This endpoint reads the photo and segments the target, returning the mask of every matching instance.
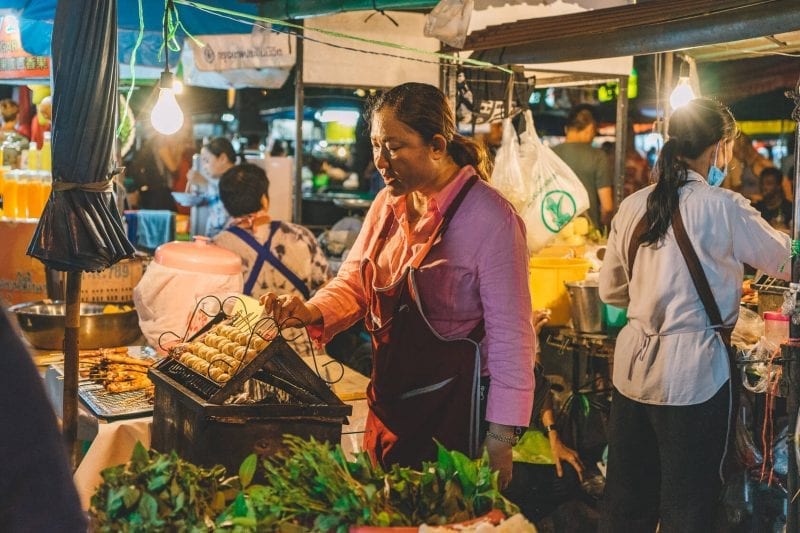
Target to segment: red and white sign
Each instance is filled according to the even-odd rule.
[[[12,15],[5,15],[0,17],[0,79],[16,79],[49,78],[50,72],[50,62],[48,57],[40,56],[33,56],[24,51],[21,43],[18,19]]]

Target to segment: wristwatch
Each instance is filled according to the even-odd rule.
[[[547,435],[552,431],[557,430],[557,426],[554,424],[551,424],[544,426],[543,431],[544,429],[544,434]]]

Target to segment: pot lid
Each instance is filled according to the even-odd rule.
[[[238,255],[226,249],[212,243],[209,238],[202,236],[194,236],[192,242],[185,242],[175,241],[164,244],[158,247],[155,253],[155,262],[164,266],[190,272],[233,275],[242,273],[241,259]]]

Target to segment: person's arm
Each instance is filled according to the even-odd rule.
[[[623,216],[621,212],[612,222],[604,258],[599,277],[599,291],[601,300],[608,304],[620,307],[627,307],[629,303],[629,294],[628,289],[629,279],[627,269],[627,254],[622,252],[622,248],[626,243],[620,228]]]
[[[307,302],[298,297],[279,297],[271,292],[262,297],[261,302],[265,307],[267,313],[272,315],[279,322],[290,317],[295,317],[307,325],[311,336],[323,344],[327,342],[336,334],[349,327],[364,315],[367,304],[360,274],[361,263],[367,247],[381,227],[386,201],[386,193],[382,192],[374,201],[365,218],[361,231],[336,277],[319,289],[315,295]]]
[[[612,187],[605,187],[598,189],[597,193],[599,202],[601,224],[605,226],[609,225],[613,216],[614,212],[613,189]]]
[[[731,209],[725,209],[730,215],[729,219],[733,229],[733,247],[734,257],[738,260],[759,269],[772,276],[784,280],[789,280],[791,275],[791,237],[771,227],[754,207],[750,205],[748,200],[740,196],[732,196]]]
[[[583,475],[584,467],[577,452],[563,444],[559,436],[556,426],[556,421],[553,409],[552,397],[548,393],[542,411],[541,420],[542,426],[549,440],[551,450],[558,477],[563,477],[563,472],[562,461],[565,461],[572,465],[576,471],[580,480],[583,481]]]
[[[500,441],[488,434],[485,441],[492,467],[500,472],[501,487],[511,480],[512,452],[508,437],[515,435],[515,427],[527,427],[530,421],[534,385],[531,357],[535,350],[535,338],[527,270],[528,255],[523,222],[509,209],[504,219],[494,221],[491,229],[481,236],[483,244],[478,262],[478,277],[486,334],[484,345],[488,355],[487,364],[491,379],[488,393],[486,419],[489,423],[489,433],[502,436]]]

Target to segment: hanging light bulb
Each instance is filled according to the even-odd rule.
[[[151,123],[154,129],[158,132],[165,135],[171,135],[181,129],[184,121],[184,115],[176,99],[173,85],[174,81],[173,76],[170,72],[166,71],[161,74],[159,94],[157,101],[151,111]]]
[[[180,130],[183,125],[184,117],[176,99],[175,82],[174,76],[169,69],[169,29],[171,25],[171,16],[175,14],[174,0],[167,0],[163,21],[165,64],[165,68],[161,75],[159,86],[159,96],[151,111],[151,124],[156,131],[165,135],[171,135]]]
[[[686,62],[682,62],[680,69],[679,79],[675,88],[670,95],[670,105],[673,110],[677,109],[686,105],[695,98],[695,96],[690,84],[689,70],[689,66]]]

